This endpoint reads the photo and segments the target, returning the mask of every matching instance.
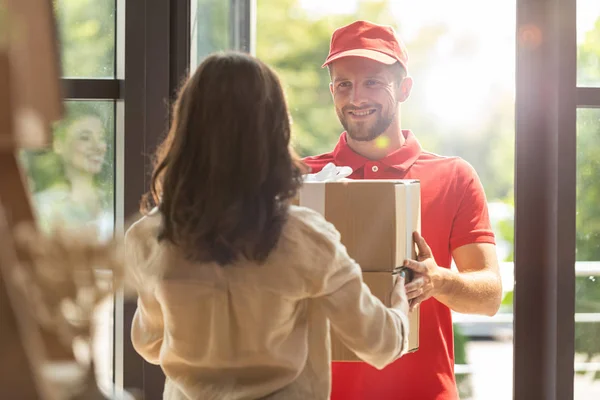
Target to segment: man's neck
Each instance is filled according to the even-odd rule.
[[[384,158],[389,154],[399,149],[403,145],[406,140],[399,126],[397,129],[389,129],[373,141],[358,141],[354,140],[348,135],[345,136],[349,147],[356,153],[370,160],[379,160]]]

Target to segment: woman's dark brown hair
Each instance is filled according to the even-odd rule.
[[[301,184],[300,164],[290,152],[290,122],[285,99],[278,77],[269,67],[254,57],[242,53],[229,52],[214,54],[208,57],[184,85],[175,104],[171,129],[156,154],[150,194],[146,196],[142,209],[146,212],[157,204],[164,218],[159,240],[167,240],[180,248],[189,260],[204,262],[215,262],[221,265],[231,264],[241,257],[261,263],[266,259],[277,243],[287,216],[288,206]]]

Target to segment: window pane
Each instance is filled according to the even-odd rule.
[[[496,234],[505,292],[504,306],[495,318],[454,314],[456,372],[461,399],[502,400],[512,397],[512,362],[513,206],[515,64],[515,28],[516,0],[466,0],[444,1],[439,0],[337,1],[307,0],[257,0],[257,56],[275,68],[284,85],[293,121],[293,138],[296,149],[302,156],[313,155],[332,150],[343,129],[335,113],[329,87],[330,78],[327,69],[320,68],[328,53],[331,35],[334,29],[358,19],[364,19],[394,26],[407,45],[409,56],[409,68],[414,84],[410,97],[402,106],[402,126],[412,131],[426,150],[449,156],[461,156],[473,165],[481,177],[489,203],[490,212]]]
[[[578,61],[577,82],[578,86],[591,87],[600,87],[600,2],[597,0],[577,0],[577,31],[578,53]]]
[[[49,230],[55,221],[74,227],[94,226],[102,237],[109,237],[113,233],[114,208],[114,103],[105,101],[67,101],[66,105],[66,116],[54,126],[52,146],[45,151],[24,151],[19,155],[27,173],[34,207],[40,227],[45,231]],[[113,359],[113,314],[112,299],[108,299],[100,308],[96,317],[98,326],[96,347],[94,351],[97,374],[99,385],[104,389],[109,389],[112,381]]]
[[[576,370],[575,381],[575,400],[600,398],[600,332],[600,206],[600,182],[598,178],[600,174],[600,109],[579,109],[577,116],[577,245],[576,255],[578,262],[576,284],[575,366]]]
[[[115,0],[54,0],[62,55],[62,70],[64,77],[77,78],[113,78],[115,74]]]
[[[215,51],[224,50],[231,48],[229,29],[230,0],[191,0],[191,52],[190,56],[192,72],[196,67],[206,56]]]

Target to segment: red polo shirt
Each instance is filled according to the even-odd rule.
[[[303,159],[311,167],[314,174],[331,161],[338,166],[350,166],[354,171],[350,178],[357,179],[419,179],[421,184],[421,233],[431,248],[437,265],[450,269],[453,250],[464,245],[474,243],[495,243],[494,235],[490,224],[484,190],[474,169],[465,161],[457,157],[445,157],[424,151],[411,131],[403,131],[406,140],[402,147],[379,161],[369,160],[353,152],[347,144],[344,132],[333,152]],[[380,371],[365,363],[354,363],[334,362],[332,366],[332,400],[458,400],[454,371],[453,329],[450,309],[432,297],[421,304],[419,351],[406,355]]]

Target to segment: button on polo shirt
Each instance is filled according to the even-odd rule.
[[[473,168],[465,161],[457,157],[444,157],[424,151],[411,131],[406,130],[402,133],[406,141],[401,147],[380,160],[369,160],[355,153],[348,145],[344,132],[332,152],[304,159],[314,174],[331,162],[338,166],[350,166],[354,172],[349,178],[354,179],[419,179],[421,184],[421,233],[431,248],[438,266],[447,268],[451,266],[452,251],[461,246],[472,243],[495,243],[489,219],[484,191],[479,179]],[[413,399],[458,400],[453,370],[454,362],[452,321],[450,309],[431,297],[420,305],[420,347],[418,351],[406,355],[380,371],[364,363],[349,363],[333,362],[332,367],[332,400],[354,400],[375,399],[382,400]]]
[[[375,161],[370,161],[364,165],[364,179],[380,179],[381,177],[381,172],[385,170],[385,165],[379,165],[379,162]]]

